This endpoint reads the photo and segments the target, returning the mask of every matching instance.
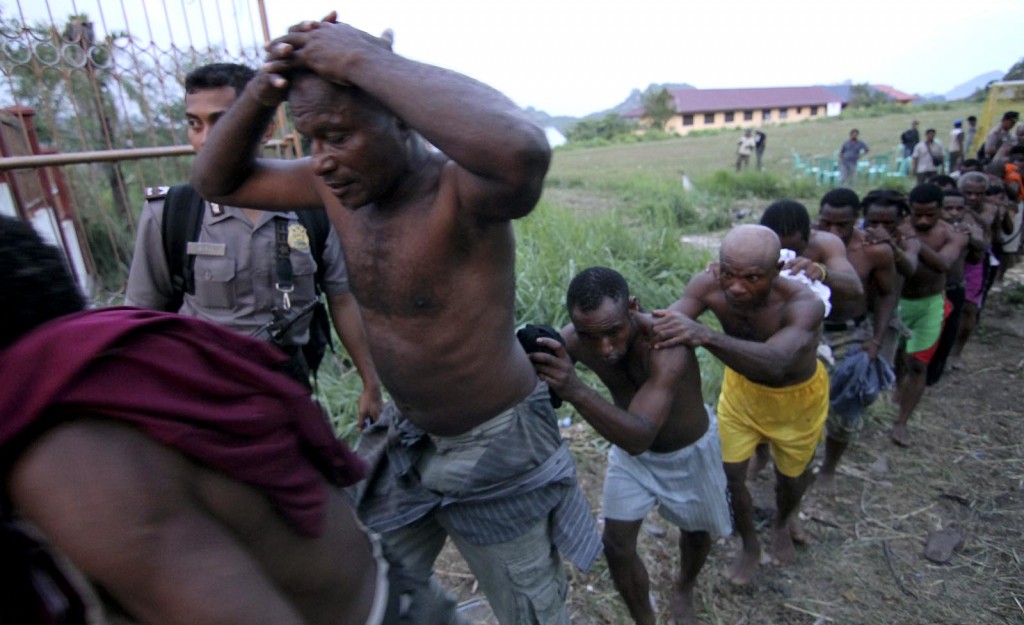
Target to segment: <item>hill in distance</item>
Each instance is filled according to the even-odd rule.
[[[589,114],[581,118],[569,116],[552,116],[543,111],[530,107],[524,108],[525,112],[530,119],[542,127],[554,127],[564,133],[574,124],[581,119],[598,119],[612,113],[623,114],[636,107],[641,105],[642,93],[646,90],[634,89],[625,100],[612,108]],[[647,89],[655,88],[680,89],[692,89],[696,87],[686,83],[663,83],[649,85]]]
[[[979,75],[955,87],[944,94],[945,100],[955,100],[967,98],[974,94],[976,90],[983,88],[991,81],[997,81],[1002,79],[1005,73],[1001,71],[990,71]]]

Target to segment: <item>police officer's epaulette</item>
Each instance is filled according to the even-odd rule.
[[[145,187],[145,196],[146,200],[156,200],[165,199],[170,189],[170,186],[159,186],[155,187]]]

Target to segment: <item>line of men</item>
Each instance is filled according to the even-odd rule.
[[[940,328],[946,275],[968,246],[966,228],[939,219],[945,197],[933,184],[914,188],[905,221],[900,197],[865,197],[867,231],[855,230],[857,196],[830,195],[814,232],[802,205],[781,201],[765,212],[766,225],[735,227],[722,242],[718,262],[693,278],[678,302],[647,314],[630,294],[624,278],[609,268],[588,269],[570,283],[566,302],[573,323],[528,356],[514,334],[514,242],[511,220],[529,215],[539,197],[551,154],[544,135],[512,102],[493,89],[457,73],[403,58],[392,51],[390,37],[375,37],[330,17],[301,23],[269,45],[265,66],[243,85],[214,86],[208,113],[189,113],[203,125],[191,182],[208,204],[228,213],[255,238],[269,211],[326,210],[336,231],[369,356],[375,373],[362,376],[372,396],[376,375],[393,400],[381,409],[359,410],[365,430],[357,452],[369,464],[350,504],[339,489],[363,476],[361,461],[322,438],[301,387],[272,370],[283,361],[264,345],[205,323],[131,309],[87,312],[74,300],[40,315],[38,298],[10,313],[23,316],[0,355],[29,353],[81,331],[95,333],[96,349],[81,354],[81,367],[114,363],[84,381],[103,389],[68,404],[59,392],[34,400],[40,419],[0,439],[12,503],[124,608],[143,622],[460,623],[454,601],[432,574],[434,561],[449,536],[463,554],[501,623],[569,623],[562,556],[587,571],[604,546],[615,583],[637,623],[654,623],[647,573],[635,549],[640,522],[654,506],[680,529],[680,576],[672,591],[671,611],[678,622],[696,622],[693,587],[715,536],[729,533],[730,517],[744,544],[729,574],[738,584],[752,581],[761,556],[745,477],[759,444],[770,443],[778,484],[770,554],[781,563],[792,562],[802,535],[796,517],[829,410],[829,375],[818,354],[824,322],[862,332],[869,311],[878,328],[860,345],[873,361],[886,349],[896,292],[912,314],[895,441],[907,444],[906,423],[924,387],[924,369]],[[186,446],[189,437],[159,434],[176,417],[136,390],[196,387],[188,420],[216,431],[221,411],[196,408],[222,369],[238,378],[220,402],[243,395],[246,381],[260,384],[270,403],[256,413],[287,418],[283,399],[304,407],[290,464],[306,488],[284,499],[254,460],[270,441],[232,444],[226,475],[216,460],[228,443],[214,435],[202,454]],[[613,446],[602,503],[606,519],[603,540],[580,490],[568,446],[559,433],[550,391],[570,402]],[[278,106],[287,99],[298,130],[312,141],[312,157],[293,161],[264,160],[257,155]],[[704,405],[695,348],[704,347],[727,366],[716,415]],[[574,360],[593,368],[612,396],[610,403],[578,381]],[[128,371],[111,352],[140,365],[129,386],[110,383]],[[832,313],[817,292],[781,272],[830,287]],[[302,236],[281,237],[275,225],[274,245],[302,251]],[[708,309],[721,321],[721,333],[696,321]],[[3,399],[19,415],[26,395],[8,392]],[[194,245],[195,253],[221,257],[226,247]],[[92,483],[89,497],[53,495]],[[122,475],[115,496],[103,491],[110,474]],[[252,284],[273,284],[254,263]],[[0,369],[13,375],[19,363],[0,359]],[[115,518],[127,500],[139,513]],[[213,262],[204,280],[219,280]],[[780,261],[784,245],[798,256]],[[223,294],[222,284],[202,290]]]

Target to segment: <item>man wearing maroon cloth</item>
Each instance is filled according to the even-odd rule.
[[[167,624],[260,623],[273,624],[360,625],[398,622],[395,570],[383,559],[377,541],[362,528],[341,489],[362,478],[366,466],[336,438],[307,390],[276,369],[285,358],[266,344],[196,319],[130,308],[86,310],[57,250],[44,244],[27,223],[0,216],[0,267],[8,297],[0,312],[0,495],[10,500],[17,515],[33,523],[59,551],[139,622]]]

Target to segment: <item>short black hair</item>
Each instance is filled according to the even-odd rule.
[[[794,200],[784,199],[770,204],[765,210],[760,219],[760,224],[773,230],[780,238],[799,232],[804,241],[809,241],[810,231],[810,219],[808,211],[804,205]]]
[[[931,176],[928,180],[928,182],[941,186],[956,186],[956,180],[950,176],[945,174],[939,174]]]
[[[909,214],[909,204],[906,197],[902,192],[891,189],[875,189],[868,192],[861,201],[862,214],[866,215],[869,208],[873,206],[886,207],[896,207],[900,218],[904,217]]]
[[[927,128],[925,132],[926,136],[929,133],[936,133],[936,130],[933,128]]]
[[[12,217],[0,216],[0,273],[4,278],[4,287],[7,291],[7,300],[4,306],[0,306],[0,349],[4,348],[28,332],[50,320],[85,309],[85,300],[68,270],[63,254],[56,248],[45,243],[30,224]]]
[[[568,288],[566,298],[566,304],[569,311],[577,310],[588,312],[595,310],[601,306],[606,298],[616,302],[629,303],[629,292],[628,285],[624,277],[618,272],[610,268],[598,266],[587,268],[574,277]]]
[[[986,196],[991,196],[1003,194],[1009,195],[1008,194],[1005,183],[1001,181],[995,180],[990,180],[989,185],[985,192]]]
[[[1002,120],[1018,120],[1020,116],[1018,111],[1006,111],[1003,115]]]
[[[909,202],[912,204],[927,204],[934,203],[941,206],[943,198],[943,192],[941,188],[936,185],[929,183],[923,183],[914,187],[909,194]]]
[[[977,159],[965,159],[961,165],[962,168],[966,168],[970,167],[981,168],[981,162]]]
[[[972,115],[970,116],[968,116],[967,119],[969,121],[977,121],[977,120],[976,116]]]
[[[1024,145],[1019,144],[1014,146],[1009,150],[1008,154],[1013,155],[1020,155],[1024,154]]]
[[[964,198],[963,194],[957,189],[946,189],[943,191],[944,197],[959,197]]]
[[[827,204],[835,208],[847,208],[856,215],[860,205],[860,199],[856,193],[852,189],[841,187],[828,191],[820,200],[819,208],[823,208]]]
[[[185,94],[192,94],[198,91],[218,88],[228,86],[234,89],[237,97],[241,95],[247,85],[255,75],[256,71],[247,66],[235,63],[214,63],[197,67],[185,76]]]

